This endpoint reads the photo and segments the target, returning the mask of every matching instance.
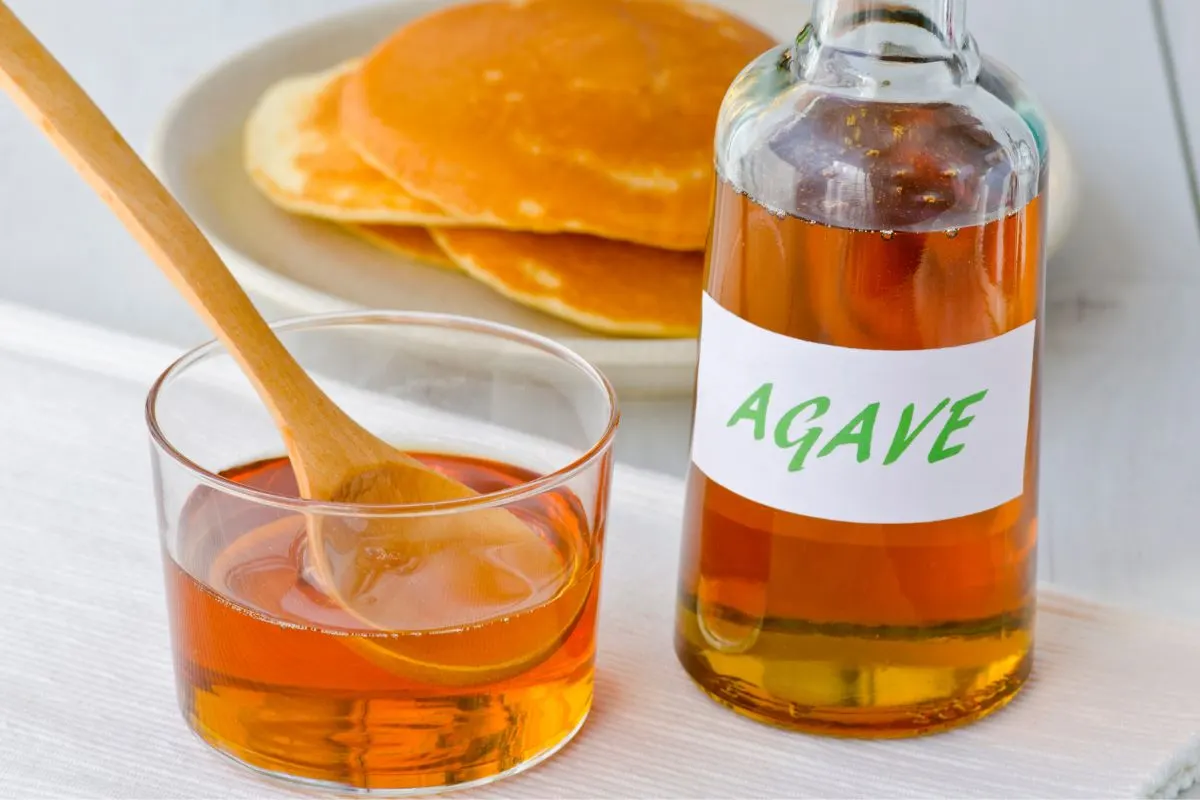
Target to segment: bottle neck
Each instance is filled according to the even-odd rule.
[[[921,82],[939,78],[957,85],[974,81],[979,69],[979,57],[974,43],[965,26],[966,0],[815,0],[811,21],[798,38],[793,49],[793,62],[799,75],[808,81],[846,87],[885,89],[892,85],[895,76]]]

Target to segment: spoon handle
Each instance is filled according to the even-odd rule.
[[[278,339],[203,234],[85,92],[5,4],[0,0],[0,86],[47,136],[106,203],[224,345],[233,354],[284,432],[296,428],[321,430],[321,424],[343,414],[319,390]]]

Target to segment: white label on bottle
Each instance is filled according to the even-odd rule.
[[[852,349],[798,340],[758,327],[727,310],[704,293],[692,454],[693,463],[714,482],[752,501],[779,510],[829,520],[860,523],[913,523],[952,519],[994,508],[1023,494],[1035,340],[1035,321],[980,343],[937,349],[898,351]]]

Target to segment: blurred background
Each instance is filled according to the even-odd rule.
[[[1081,196],[1078,214],[1051,273],[1051,298],[1059,336],[1070,317],[1073,325],[1123,311],[1122,294],[1134,286],[1148,290],[1196,274],[1200,243],[1196,234],[1195,189],[1186,155],[1200,152],[1200,2],[1194,0],[970,0],[967,22],[983,50],[1011,66],[1034,90],[1069,143]],[[36,131],[8,103],[0,104],[0,215],[6,231],[0,297],[185,346],[207,337],[205,330],[101,204]],[[104,0],[11,0],[12,7],[60,58],[143,154],[159,118],[181,92],[218,62],[288,28],[373,2],[369,0]],[[781,35],[804,24],[808,2],[769,0],[763,5],[776,6]],[[1184,123],[1191,123],[1192,140],[1185,139]],[[737,11],[738,0],[718,2]]]
[[[1193,412],[1200,388],[1200,209],[1195,167],[1200,145],[1200,0],[970,0],[967,23],[984,52],[1008,64],[1032,87],[1069,146],[1075,192],[1070,230],[1049,264],[1044,402],[1044,575],[1076,590],[1138,605],[1200,614],[1200,592],[1191,576],[1200,562],[1200,536],[1192,530],[1200,511],[1200,427]],[[100,202],[35,129],[9,103],[0,103],[0,298],[184,348],[209,338],[201,324]],[[291,27],[371,3],[367,0],[11,0],[11,6],[61,59],[143,154],[154,129],[177,95],[219,62]],[[682,475],[686,465],[690,400],[629,401],[618,454],[629,463]],[[781,38],[800,30],[809,4],[795,0],[756,0]],[[264,301],[262,310],[272,318],[291,313]],[[738,0],[719,3],[737,11]]]

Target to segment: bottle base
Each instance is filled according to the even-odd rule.
[[[765,724],[797,732],[833,737],[867,739],[889,739],[910,738],[936,734],[971,724],[1001,709],[1016,697],[1026,682],[1032,668],[1032,653],[1027,651],[1010,669],[994,680],[969,691],[913,703],[890,704],[879,702],[820,705],[789,700],[771,694],[762,686],[744,679],[716,673],[705,658],[684,641],[677,645],[677,655],[682,666],[696,684],[709,698],[738,714]],[[847,670],[842,674],[847,685],[871,680],[867,669],[860,674]],[[930,679],[944,678],[942,668],[931,667]]]

